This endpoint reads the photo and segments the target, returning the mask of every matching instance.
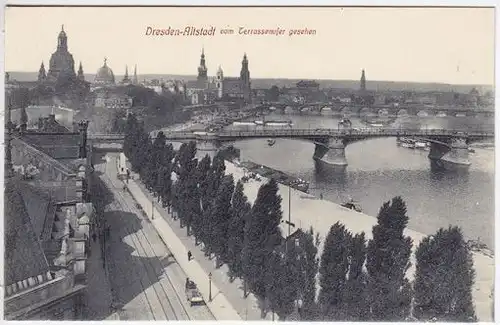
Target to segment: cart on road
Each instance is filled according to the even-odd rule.
[[[195,283],[188,278],[186,280],[185,291],[187,299],[191,306],[199,304],[204,304],[205,302]]]

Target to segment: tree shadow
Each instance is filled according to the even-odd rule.
[[[122,320],[126,315],[120,315],[126,309],[126,305],[138,297],[144,294],[145,290],[154,285],[167,275],[168,267],[176,262],[172,255],[148,257],[144,254],[154,252],[154,246],[149,240],[146,234],[141,233],[143,228],[141,224],[142,220],[136,214],[124,211],[115,210],[104,212],[105,224],[111,228],[104,240],[106,249],[105,258],[112,295],[112,304],[107,312],[94,312],[90,311],[88,320],[104,320],[116,310]],[[148,315],[135,315],[134,320],[146,320]],[[167,303],[159,298],[161,304]],[[161,291],[168,289],[160,287]]]
[[[105,158],[108,152],[107,152],[104,150],[98,150],[94,149],[92,152],[92,162],[94,165],[98,164],[102,164],[106,163],[106,159]]]
[[[114,195],[99,176],[103,174],[101,171],[94,171],[92,176],[92,180],[91,191],[90,191],[92,203],[96,206],[96,210],[102,214],[104,210],[104,207],[108,205],[114,201]]]

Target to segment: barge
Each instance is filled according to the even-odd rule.
[[[308,194],[309,186],[309,182],[306,181],[299,178],[294,177],[275,169],[249,161],[244,161],[237,164],[244,169],[246,174],[244,181],[249,179],[254,178],[258,175],[262,177],[275,179],[279,183]]]

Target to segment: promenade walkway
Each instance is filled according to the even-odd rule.
[[[128,186],[130,192],[134,198],[143,208],[146,214],[162,239],[174,256],[177,262],[191,280],[197,283],[198,287],[206,302],[207,306],[217,320],[242,320],[242,318],[233,307],[226,296],[225,286],[221,286],[220,276],[215,269],[211,270],[206,270],[206,264],[213,264],[213,262],[203,263],[202,253],[192,245],[188,243],[192,238],[182,237],[181,233],[186,231],[175,225],[171,226],[169,222],[176,223],[165,210],[156,205],[153,207],[152,203],[155,199],[142,187],[140,183],[130,179]],[[212,301],[209,301],[209,292],[210,290],[208,274],[212,271],[212,282],[211,289]],[[187,261],[187,253],[190,249],[194,257],[191,261]]]

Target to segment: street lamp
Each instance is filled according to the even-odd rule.
[[[153,198],[151,202],[152,209],[151,213],[152,211],[152,220],[154,220],[154,200]]]
[[[212,295],[211,286],[212,280],[211,282],[212,278],[212,273],[210,272],[208,276],[209,278],[209,302],[213,301],[212,300]]]

